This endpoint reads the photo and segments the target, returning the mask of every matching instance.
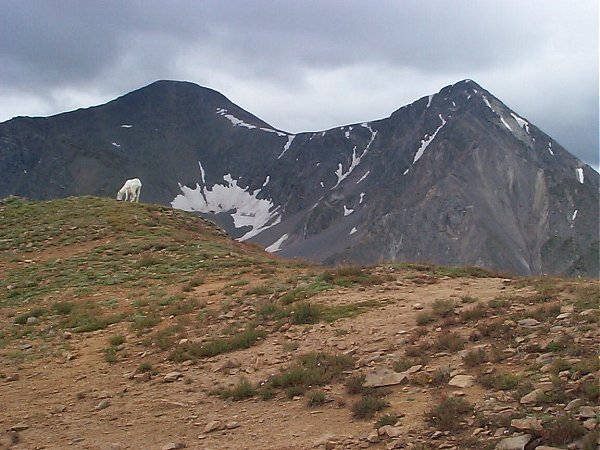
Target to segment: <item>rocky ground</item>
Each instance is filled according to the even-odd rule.
[[[115,205],[112,201],[86,198],[43,203],[15,199],[0,205],[0,353],[3,363],[0,369],[0,448],[23,449],[314,449],[596,449],[600,440],[598,366],[599,281],[595,280],[509,277],[471,268],[443,268],[424,264],[326,268],[275,259],[255,247],[232,242],[210,224],[184,213],[146,205]],[[97,210],[96,220],[72,211],[74,201],[78,211]]]

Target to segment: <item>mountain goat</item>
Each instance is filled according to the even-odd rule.
[[[117,200],[121,200],[133,202],[139,202],[139,198],[142,185],[140,180],[138,178],[134,178],[126,181],[122,188],[118,191],[117,196]]]

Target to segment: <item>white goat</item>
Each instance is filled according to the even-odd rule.
[[[117,200],[121,200],[133,202],[139,202],[139,198],[142,185],[140,180],[138,178],[134,178],[126,181],[122,188],[118,191],[117,196]]]

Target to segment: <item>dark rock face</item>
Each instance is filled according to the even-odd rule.
[[[140,177],[143,183],[141,199],[198,212],[216,221],[238,239],[251,239],[284,256],[297,256],[325,262],[429,261],[449,265],[473,265],[523,274],[553,273],[598,276],[599,175],[474,82],[466,79],[398,110],[387,119],[297,135],[277,130],[210,89],[183,82],[160,81],[100,106],[44,118],[16,118],[0,124],[0,197],[13,194],[39,199],[88,194],[113,197],[126,178]]]

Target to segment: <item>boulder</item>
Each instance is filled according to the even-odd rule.
[[[475,383],[475,379],[473,376],[469,375],[455,375],[448,383],[448,385],[454,387],[465,388],[473,386]]]
[[[527,445],[533,436],[526,434],[524,435],[514,436],[503,439],[496,445],[495,450],[524,450],[526,445]]]
[[[365,380],[363,384],[364,387],[379,387],[396,385],[401,384],[407,384],[409,381],[408,376],[404,373],[398,373],[386,368],[382,368],[370,372],[366,374]]]

